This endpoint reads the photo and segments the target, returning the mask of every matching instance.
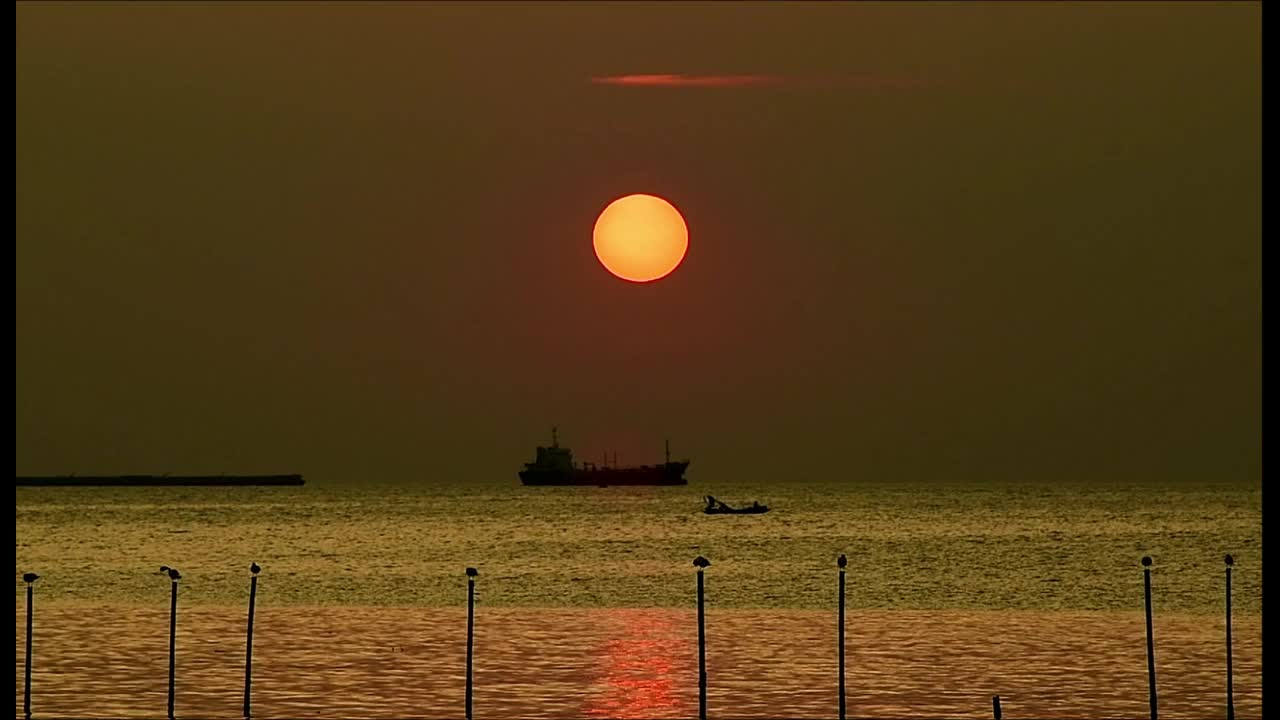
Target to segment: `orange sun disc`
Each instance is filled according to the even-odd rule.
[[[625,280],[639,283],[657,280],[669,274],[682,262],[688,247],[688,230],[682,215],[672,204],[661,198],[645,194],[633,194],[618,199],[609,204],[597,219],[593,233],[593,244],[596,255],[603,266],[614,275]]]

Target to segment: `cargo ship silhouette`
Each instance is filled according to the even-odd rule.
[[[550,447],[537,446],[535,462],[525,464],[525,468],[518,473],[522,483],[531,486],[626,486],[688,485],[683,473],[689,464],[690,460],[670,461],[669,440],[666,444],[666,459],[663,464],[622,467],[597,466],[592,463],[575,464],[571,449],[559,447],[556,427],[552,427],[552,443]]]

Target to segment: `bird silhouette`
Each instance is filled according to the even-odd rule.
[[[26,583],[32,583],[37,580],[40,576],[38,574],[29,572],[24,574],[23,578]]]
[[[167,566],[161,565],[159,571],[160,574],[164,574],[168,573],[170,568]]]
[[[693,560],[693,564],[697,567],[702,568],[710,567],[711,562],[702,556],[699,556]]]
[[[261,571],[261,567],[255,562],[251,562],[250,569],[252,574],[257,575]]]
[[[467,576],[472,578],[477,577],[478,573],[477,569],[472,567],[468,567],[465,572]]]
[[[1142,565],[1145,567],[1150,567],[1152,563],[1152,560],[1150,556],[1144,556],[1141,561]]]
[[[846,555],[842,554],[837,558],[837,563],[838,567],[842,569],[847,566],[847,560]]]
[[[1224,560],[1224,561],[1227,566],[1232,566],[1234,563],[1233,558],[1230,554],[1226,554]]]
[[[180,579],[181,575],[179,571],[175,568],[168,568],[167,572],[172,581],[176,581]]]

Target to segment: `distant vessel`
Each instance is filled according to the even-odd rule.
[[[552,445],[548,447],[537,447],[535,461],[527,464],[519,473],[522,484],[532,486],[604,486],[619,485],[625,486],[688,485],[683,473],[691,462],[687,460],[673,462],[670,458],[669,441],[666,448],[666,460],[663,464],[625,467],[598,467],[591,463],[574,464],[572,450],[558,446],[557,429],[552,427]]]
[[[289,474],[287,475],[231,476],[224,475],[210,476],[129,475],[123,476],[80,476],[16,477],[16,486],[278,486],[300,486],[305,483],[301,474]]]
[[[707,496],[704,498],[706,505],[702,511],[706,514],[761,514],[769,512],[769,507],[766,505],[761,505],[758,501],[749,506],[735,508],[714,498],[714,496]]]

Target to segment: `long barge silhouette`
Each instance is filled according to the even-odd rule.
[[[302,486],[305,482],[301,474],[284,474],[280,475],[201,475],[181,476],[177,475],[65,476],[48,476],[44,477],[16,476],[16,486],[55,487],[123,486],[159,487],[164,486]]]

